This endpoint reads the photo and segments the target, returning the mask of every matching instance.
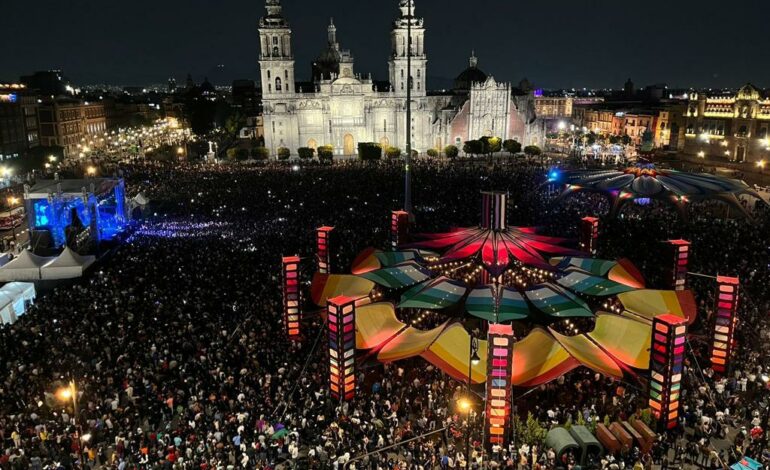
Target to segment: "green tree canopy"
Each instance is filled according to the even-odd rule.
[[[446,157],[452,159],[456,158],[459,154],[459,149],[454,145],[447,145],[444,149],[444,153]]]
[[[507,152],[512,155],[522,152],[522,144],[515,140],[510,139],[503,142],[503,146],[506,151]]]

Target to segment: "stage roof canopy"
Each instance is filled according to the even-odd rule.
[[[42,199],[46,198],[51,194],[56,194],[61,190],[63,196],[76,197],[81,195],[84,187],[89,194],[91,191],[91,184],[94,184],[94,195],[98,196],[108,194],[119,184],[120,180],[116,178],[91,178],[89,179],[71,179],[49,180],[38,180],[25,194],[25,199]]]

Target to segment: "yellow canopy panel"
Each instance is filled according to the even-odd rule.
[[[438,338],[421,356],[429,362],[436,366],[449,375],[459,381],[467,383],[470,360],[470,336],[461,324],[455,323],[445,330]],[[482,383],[486,380],[487,356],[487,340],[479,340],[479,348],[478,355],[481,360],[478,364],[472,366],[471,379],[472,383]]]
[[[524,338],[513,345],[513,363],[512,384],[519,386],[537,386],[551,381],[576,368],[579,364],[557,341],[541,328],[535,328]]]
[[[598,344],[616,360],[628,366],[638,369],[648,369],[650,357],[651,331],[651,326],[633,319],[606,313],[598,313],[594,330],[587,335]]]
[[[689,324],[695,320],[697,312],[696,305],[692,292],[688,290],[684,291],[670,291],[643,289],[620,294],[619,293],[618,298],[626,310],[649,320],[659,315],[669,313],[681,318],[686,318]]]
[[[373,349],[381,346],[398,333],[408,326],[396,318],[394,306],[390,303],[380,302],[356,308],[356,347],[359,349]]]
[[[643,276],[636,267],[630,260],[624,258],[617,261],[617,264],[611,268],[607,275],[608,279],[627,286],[635,288],[642,289],[645,287],[645,282]]]
[[[603,351],[585,335],[569,336],[562,335],[549,328],[550,332],[559,343],[576,359],[582,364],[591,369],[604,375],[620,379],[624,375],[621,369],[618,365],[608,354]]]
[[[357,275],[376,270],[381,268],[381,264],[376,255],[381,251],[373,248],[366,248],[355,259],[352,264],[351,273]]]
[[[315,273],[313,279],[311,287],[311,297],[314,304],[322,307],[326,306],[327,299],[342,295],[355,298],[359,298],[369,295],[374,287],[374,283],[366,279],[352,275],[340,275]]]
[[[446,327],[446,323],[438,327],[427,331],[418,330],[412,327],[407,327],[397,336],[383,346],[378,355],[378,360],[385,362],[389,362],[404,359],[422,354],[436,340]]]

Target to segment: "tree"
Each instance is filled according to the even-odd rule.
[[[277,155],[280,160],[287,160],[289,159],[291,154],[289,149],[285,147],[279,147],[277,151]]]
[[[626,134],[621,137],[623,145],[630,145],[632,141],[631,137],[630,136]]]
[[[249,157],[249,150],[245,148],[237,148],[235,158],[239,161],[244,161],[248,159]]]
[[[315,153],[315,149],[307,147],[300,147],[302,148],[298,148],[298,154],[299,158],[304,160],[308,160],[313,158]]]
[[[478,155],[483,153],[483,143],[479,140],[469,140],[471,141],[466,141],[463,147],[463,151],[468,155]]]
[[[615,145],[619,144],[621,142],[621,138],[620,137],[616,135],[612,135],[609,139],[610,144]]]
[[[444,153],[446,157],[452,159],[456,158],[459,154],[459,149],[454,145],[447,145],[444,150]]]
[[[541,156],[542,154],[542,150],[536,145],[529,145],[524,148],[524,152],[528,157],[532,157]]]
[[[397,147],[389,146],[385,151],[386,156],[391,159],[399,158],[401,155],[401,149]]]
[[[501,138],[497,137],[490,137],[486,139],[488,145],[487,152],[490,154],[499,153],[502,149],[502,142]]]
[[[359,158],[363,161],[370,161],[379,160],[382,155],[382,149],[380,145],[376,143],[368,142],[360,142],[358,145],[358,152]]]
[[[439,154],[438,150],[432,148],[427,150],[427,155],[432,158],[435,158],[439,156]]]
[[[269,151],[266,147],[261,146],[252,148],[251,153],[252,157],[257,160],[267,160],[269,157],[270,152]]]
[[[330,145],[326,145],[318,147],[318,152],[319,160],[324,161],[331,162],[333,159],[333,147]]]
[[[234,111],[233,113],[226,117],[224,126],[229,135],[233,137],[237,136],[240,131],[246,125],[246,119],[244,115],[239,111]]]
[[[510,154],[512,155],[520,153],[522,150],[522,144],[515,140],[509,139],[504,142],[503,145],[504,149]]]

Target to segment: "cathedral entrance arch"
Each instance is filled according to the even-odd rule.
[[[344,155],[351,155],[355,154],[354,137],[350,134],[345,134],[345,135],[343,139],[344,146],[343,144]]]
[[[311,138],[307,143],[307,147],[313,149],[313,150],[317,150],[317,144],[316,140]]]

